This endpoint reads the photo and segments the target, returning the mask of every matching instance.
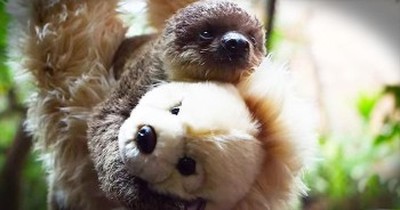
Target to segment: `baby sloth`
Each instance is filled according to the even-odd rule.
[[[301,180],[302,173],[309,160],[315,139],[313,122],[307,104],[293,95],[291,84],[286,72],[270,62],[266,60],[259,69],[235,86],[231,84],[213,82],[191,83],[173,82],[160,85],[145,94],[121,126],[118,137],[118,149],[122,161],[129,173],[146,181],[150,189],[158,193],[186,200],[185,209],[208,210],[261,210],[266,209],[275,210],[288,209],[293,199],[304,192],[305,188]]]
[[[143,71],[149,71],[149,67],[158,71],[162,70],[161,74],[166,74],[167,79],[181,81],[198,81],[211,80],[234,83],[238,82],[242,76],[247,73],[260,64],[261,60],[265,55],[264,36],[263,28],[258,20],[236,4],[228,1],[198,1],[180,10],[167,21],[164,29],[160,35],[149,37],[149,39],[156,39],[149,42],[150,46],[149,45],[142,47],[144,56],[138,56],[134,53],[127,60],[125,66],[128,71],[137,71],[138,67],[143,69]],[[126,44],[121,45],[123,49],[129,47],[129,39]],[[121,49],[122,53],[117,53],[116,59],[125,51]],[[135,48],[132,43],[130,48]],[[117,68],[116,71],[122,71]],[[142,60],[137,61],[138,58]]]

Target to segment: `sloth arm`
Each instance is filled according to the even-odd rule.
[[[157,34],[145,34],[147,35],[142,35],[126,38],[119,46],[113,58],[113,67],[114,75],[117,80],[120,79],[121,75],[124,71],[126,65],[128,65],[133,61],[137,60],[138,55],[143,53],[141,53],[145,48],[146,44],[153,40],[157,37]]]
[[[142,43],[138,43],[133,39],[125,41],[130,43],[131,47],[121,46],[118,53],[129,52],[121,57],[117,58],[116,62],[121,62],[117,66],[120,77],[117,85],[105,101],[97,106],[92,117],[89,121],[88,138],[88,144],[91,156],[95,164],[95,167],[98,173],[102,189],[112,197],[120,201],[130,208],[143,210],[152,209],[183,209],[183,204],[177,200],[161,195],[152,192],[146,187],[146,183],[139,179],[130,175],[126,170],[121,160],[118,149],[118,137],[119,129],[122,124],[129,116],[131,111],[137,104],[141,96],[148,91],[151,86],[161,81],[165,81],[166,77],[161,66],[156,64],[160,62],[155,59],[145,59],[150,57],[151,52],[147,51],[137,52],[130,51],[132,44],[137,44],[142,48],[153,47],[154,42]],[[131,60],[132,56],[138,58],[137,60]],[[149,37],[141,37],[145,40],[150,39]]]

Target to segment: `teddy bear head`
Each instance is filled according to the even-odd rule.
[[[149,188],[158,193],[179,198],[188,202],[189,209],[282,209],[289,208],[292,200],[305,192],[306,188],[301,179],[305,167],[312,161],[314,145],[316,139],[313,113],[309,104],[297,96],[287,71],[280,66],[275,65],[267,58],[253,73],[236,85],[206,82],[198,83],[183,83],[175,82],[159,85],[144,95],[120,129],[118,138],[120,157],[128,172],[148,183]]]
[[[130,116],[121,127],[119,135],[119,149],[122,160],[129,172],[149,183],[150,188],[160,193],[179,197],[185,200],[191,200],[197,205],[207,205],[207,209],[221,209],[230,208],[247,193],[259,172],[264,154],[261,142],[257,140],[258,126],[238,92],[232,85],[211,83],[168,83],[155,88],[142,97],[139,103],[132,111]]]

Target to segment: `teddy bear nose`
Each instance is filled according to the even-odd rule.
[[[177,168],[180,173],[185,176],[189,176],[194,174],[196,171],[196,161],[193,159],[189,157],[183,157],[178,161]]]
[[[141,127],[137,133],[136,138],[136,144],[140,152],[145,154],[149,154],[153,152],[155,148],[157,143],[157,139],[156,134],[154,130],[151,126],[147,125],[145,125]]]

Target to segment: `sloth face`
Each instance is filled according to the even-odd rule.
[[[162,40],[164,40],[164,60],[171,79],[180,80],[215,80],[236,83],[244,73],[251,71],[254,67],[258,66],[265,53],[264,40],[264,33],[260,24],[257,19],[232,2],[199,1],[186,8],[179,11],[167,24]]]
[[[121,126],[118,139],[121,158],[129,173],[146,181],[151,189],[161,194],[174,196],[187,201],[187,209],[195,209],[218,210],[229,209],[246,195],[258,175],[264,154],[261,142],[255,137],[258,133],[258,124],[253,119],[243,100],[231,84],[220,85],[203,83],[167,83],[153,89],[143,96],[138,105],[132,110],[131,115]]]

